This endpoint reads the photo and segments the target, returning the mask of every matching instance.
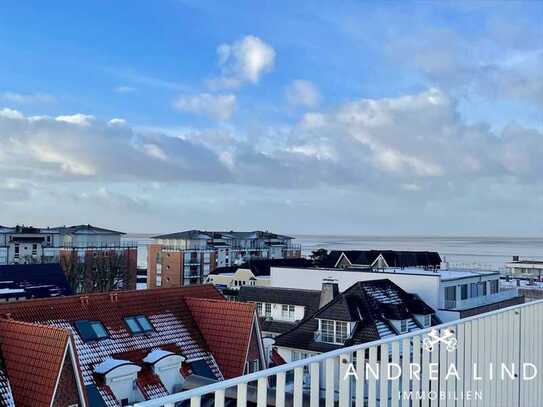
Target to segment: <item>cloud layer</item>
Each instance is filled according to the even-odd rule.
[[[278,126],[240,138],[248,129],[201,130],[196,129],[175,135],[136,131],[120,119],[103,122],[88,115],[80,114],[51,117],[28,117],[14,110],[0,110],[0,174],[7,179],[29,179],[46,181],[100,180],[114,182],[143,179],[148,181],[226,183],[282,188],[348,185],[380,189],[417,191],[442,189],[446,185],[459,188],[464,184],[486,179],[541,184],[543,171],[543,135],[535,130],[511,125],[496,134],[484,125],[465,125],[457,114],[455,102],[435,88],[420,93],[393,98],[355,100],[326,111],[307,113],[295,127]]]

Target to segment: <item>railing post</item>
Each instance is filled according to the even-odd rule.
[[[350,362],[350,354],[342,354],[339,358],[339,407],[348,407],[351,401],[350,388],[350,383],[351,377],[346,377],[348,370]]]

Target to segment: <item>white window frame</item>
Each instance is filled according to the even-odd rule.
[[[321,342],[337,344],[344,344],[345,340],[347,340],[350,334],[350,324],[346,321],[329,320],[323,319],[319,319],[319,328],[320,338]],[[345,328],[344,335],[341,331],[341,328],[339,328],[344,326]]]
[[[400,320],[399,329],[400,333],[407,333],[408,331],[408,320],[406,319],[402,319],[404,320]]]

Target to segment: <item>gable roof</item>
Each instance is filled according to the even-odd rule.
[[[312,261],[304,258],[278,258],[276,259],[252,259],[245,263],[238,266],[222,267],[216,268],[209,273],[212,274],[228,274],[233,273],[240,268],[250,269],[256,277],[266,277],[271,275],[271,267],[289,267],[310,268],[314,266]]]
[[[230,303],[211,285],[202,285],[177,288],[133,291],[124,291],[24,301],[0,304],[0,317],[8,316],[14,319],[61,328],[73,337],[84,384],[88,391],[92,390],[92,398],[100,397],[107,406],[115,406],[117,402],[108,387],[95,380],[94,369],[96,365],[108,358],[122,359],[141,364],[144,357],[157,348],[184,355],[188,363],[203,362],[214,379],[222,379],[223,375],[197,322],[185,300],[189,297],[216,300],[213,313],[222,309],[227,309]],[[82,320],[101,321],[108,333],[107,338],[91,342],[85,342],[73,322]],[[154,327],[153,331],[134,336],[129,330],[123,318],[135,315],[145,315]],[[223,313],[221,326],[237,324],[236,314]],[[239,340],[232,335],[228,337],[229,344],[217,349],[221,351],[231,346],[237,346]],[[143,384],[147,383],[155,389],[158,387],[146,379]],[[213,325],[205,332],[211,336]]]
[[[352,322],[355,326],[350,337],[345,343],[345,346],[373,341],[386,337],[398,334],[388,320],[401,319],[408,319],[409,331],[421,328],[415,318],[415,314],[433,314],[435,311],[421,300],[418,296],[407,293],[387,278],[379,280],[361,281],[354,284],[312,315],[302,321],[291,330],[277,337],[275,345],[298,349],[304,349],[320,352],[324,352],[343,347],[340,345],[315,341],[314,335],[318,326],[318,319],[325,319]]]
[[[441,258],[437,252],[425,251],[406,251],[384,250],[332,250],[324,261],[322,267],[337,267],[338,262],[343,255],[354,266],[374,266],[377,259],[381,256],[389,267],[439,267],[441,263]]]
[[[65,275],[59,264],[54,263],[50,264],[28,264],[6,265],[0,265],[0,289],[7,289],[4,294],[0,293],[0,297],[8,297],[12,296],[9,290],[24,290],[16,296],[23,296],[27,298],[41,298],[72,295],[72,290],[68,283]]]
[[[255,318],[255,305],[246,303],[204,300],[196,298],[186,298],[185,301],[217,362],[225,378],[232,378],[243,374]]]
[[[10,320],[0,319],[0,342],[5,363],[7,376],[12,390],[13,398],[17,406],[50,406],[55,394],[57,381],[60,374],[62,365],[66,356],[67,347],[70,336],[66,330],[53,327]]]

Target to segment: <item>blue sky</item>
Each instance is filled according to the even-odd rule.
[[[98,223],[136,232],[159,232],[190,228],[263,228],[292,233],[542,235],[543,196],[543,1],[393,2],[279,2],[169,1],[154,2],[94,1],[87,4],[59,1],[55,3],[4,1],[0,7],[0,176],[0,224]]]

